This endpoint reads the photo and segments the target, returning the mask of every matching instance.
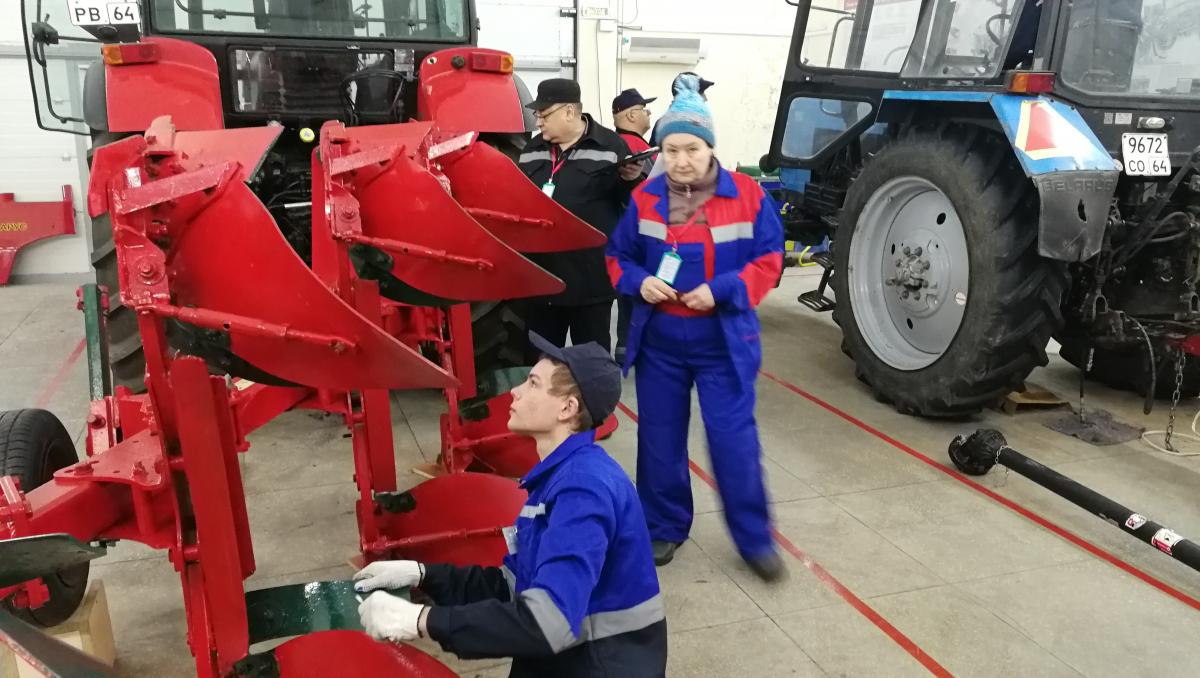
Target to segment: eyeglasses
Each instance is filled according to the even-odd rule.
[[[566,108],[567,104],[560,104],[560,105],[547,111],[537,112],[535,114],[536,119],[542,121],[546,120],[560,110]]]

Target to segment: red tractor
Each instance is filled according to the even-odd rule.
[[[243,582],[256,568],[238,459],[250,432],[294,406],[339,413],[351,432],[361,553],[366,560],[402,557],[458,563],[498,563],[505,550],[501,529],[512,523],[525,497],[514,481],[537,461],[532,442],[507,433],[508,387],[523,378],[521,335],[507,301],[559,292],[563,284],[521,254],[601,246],[604,236],[545,197],[504,155],[524,138],[523,94],[508,54],[474,47],[473,6],[464,0],[385,0],[379,10],[328,1],[255,0],[242,10],[205,8],[205,1],[135,3],[71,0],[72,19],[101,41],[102,60],[87,75],[85,118],[95,140],[87,205],[93,220],[98,283],[82,291],[93,373],[86,459],[80,463],[62,425],[48,412],[21,409],[0,416],[0,600],[22,620],[47,627],[65,619],[81,602],[89,562],[114,540],[131,539],[166,551],[180,576],[198,676],[453,675],[414,648],[375,644],[358,631],[353,592],[345,581],[245,592]],[[388,390],[439,387],[446,395],[441,454],[432,478],[405,492],[398,488]],[[22,621],[0,612],[0,637],[25,648],[44,643]],[[34,23],[32,59],[43,65],[53,29]],[[285,636],[300,636],[267,652],[250,653],[253,644]],[[61,646],[43,663],[69,656]]]

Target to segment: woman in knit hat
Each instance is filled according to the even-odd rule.
[[[610,276],[619,293],[636,297],[627,345],[625,371],[634,366],[639,407],[637,485],[650,533],[656,564],[666,564],[689,534],[693,513],[688,466],[687,444],[692,384],[696,384],[713,466],[729,529],[739,553],[757,575],[771,582],[786,574],[773,544],[761,465],[761,449],[754,414],[756,377],[762,361],[756,308],[778,279],[782,265],[783,235],[777,209],[752,178],[724,170],[714,157],[715,135],[712,114],[700,93],[701,79],[693,74],[681,74],[679,91],[659,125],[665,174],[648,180],[634,191],[629,208],[610,239],[607,251]]]

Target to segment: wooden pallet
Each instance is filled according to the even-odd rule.
[[[1031,410],[1050,409],[1069,404],[1054,393],[1034,384],[1027,383],[1022,391],[1015,391],[1008,394],[999,404],[997,409],[1009,415],[1014,415],[1019,412]]]
[[[62,624],[45,630],[47,634],[80,650],[110,667],[114,665],[116,654],[115,644],[107,600],[102,580],[94,580],[90,584],[79,609]],[[18,657],[4,645],[0,643],[0,678],[40,678],[43,674]]]

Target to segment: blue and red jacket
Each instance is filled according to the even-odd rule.
[[[760,326],[754,309],[777,283],[782,269],[783,233],[777,207],[752,177],[718,168],[718,177],[714,196],[701,207],[708,225],[669,225],[669,192],[665,173],[645,182],[634,191],[629,207],[611,236],[606,252],[609,275],[617,292],[635,299],[626,346],[625,372],[635,363],[643,331],[655,307],[643,301],[640,291],[643,281],[656,270],[665,253],[677,247],[684,264],[673,286],[680,292],[687,292],[707,282],[716,302],[716,310],[737,372],[745,384],[753,381],[761,364]],[[703,267],[688,264],[702,261]]]

